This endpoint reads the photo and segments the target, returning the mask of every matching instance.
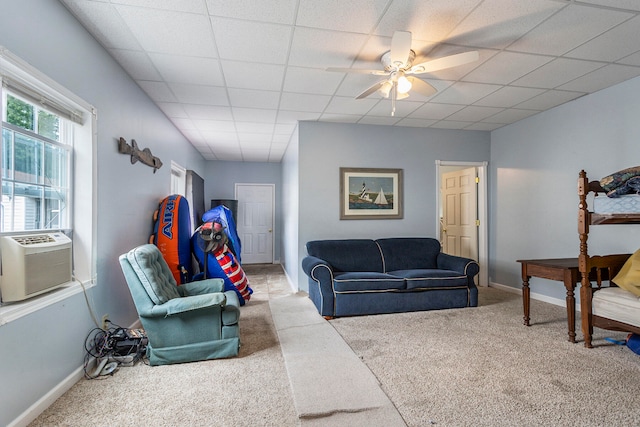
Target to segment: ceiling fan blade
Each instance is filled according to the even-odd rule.
[[[353,73],[363,74],[380,75],[388,75],[389,73],[385,71],[381,70],[356,69],[352,68],[329,67],[324,70],[332,72]]]
[[[411,90],[416,92],[426,97],[428,97],[436,93],[437,89],[430,84],[416,77],[409,77],[407,78],[412,84]]]
[[[410,70],[407,71],[407,74],[419,74],[432,72],[444,69],[458,66],[479,60],[479,55],[478,51],[463,52],[465,53],[456,54],[428,61],[412,66]]]
[[[382,86],[386,81],[387,80],[382,80],[367,89],[355,98],[357,99],[361,99],[365,98],[380,89]]]
[[[411,53],[412,32],[404,31],[395,31],[392,38],[390,54],[391,63],[400,68],[406,64]]]

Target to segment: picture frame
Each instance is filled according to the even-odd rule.
[[[356,168],[340,167],[340,220],[385,219],[403,219],[403,169],[377,168]]]

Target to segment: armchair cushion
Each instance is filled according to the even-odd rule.
[[[160,262],[159,258],[162,258],[162,254],[154,245],[148,244],[137,248],[137,250],[128,252],[127,257],[139,279],[149,296],[155,304],[163,304],[172,299],[180,297],[175,280],[166,262]]]

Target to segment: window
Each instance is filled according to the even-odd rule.
[[[14,232],[53,229],[70,229],[71,196],[70,173],[72,161],[72,143],[69,130],[72,123],[57,114],[37,105],[9,90],[4,90],[3,94],[2,147],[2,173],[1,178],[2,195],[0,232]]]
[[[50,230],[63,230],[72,240],[73,282],[53,292],[17,303],[0,304],[0,326],[76,294],[96,285],[96,280],[97,204],[96,133],[97,114],[95,108],[0,45],[0,113],[2,137],[2,148],[0,152],[0,196],[0,234],[17,234],[40,233]]]

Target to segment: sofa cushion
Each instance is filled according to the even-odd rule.
[[[449,270],[431,269],[411,269],[409,270],[402,270],[389,272],[391,276],[401,277],[406,280],[406,287],[409,291],[411,289],[430,288],[443,288],[468,287],[468,277],[457,272]]]
[[[309,241],[306,245],[308,254],[315,257],[322,259],[330,264],[334,272],[384,272],[382,258],[378,245],[372,239],[346,239],[344,240],[329,240]]]
[[[383,256],[385,272],[400,270],[417,269],[433,269],[437,268],[437,256],[441,249],[440,244],[436,239],[430,238],[388,238],[386,239],[379,239],[375,242],[380,246]]]
[[[369,272],[348,272],[335,275],[334,280],[334,286],[335,292],[356,292],[405,289],[406,287],[404,278],[383,273]]]

